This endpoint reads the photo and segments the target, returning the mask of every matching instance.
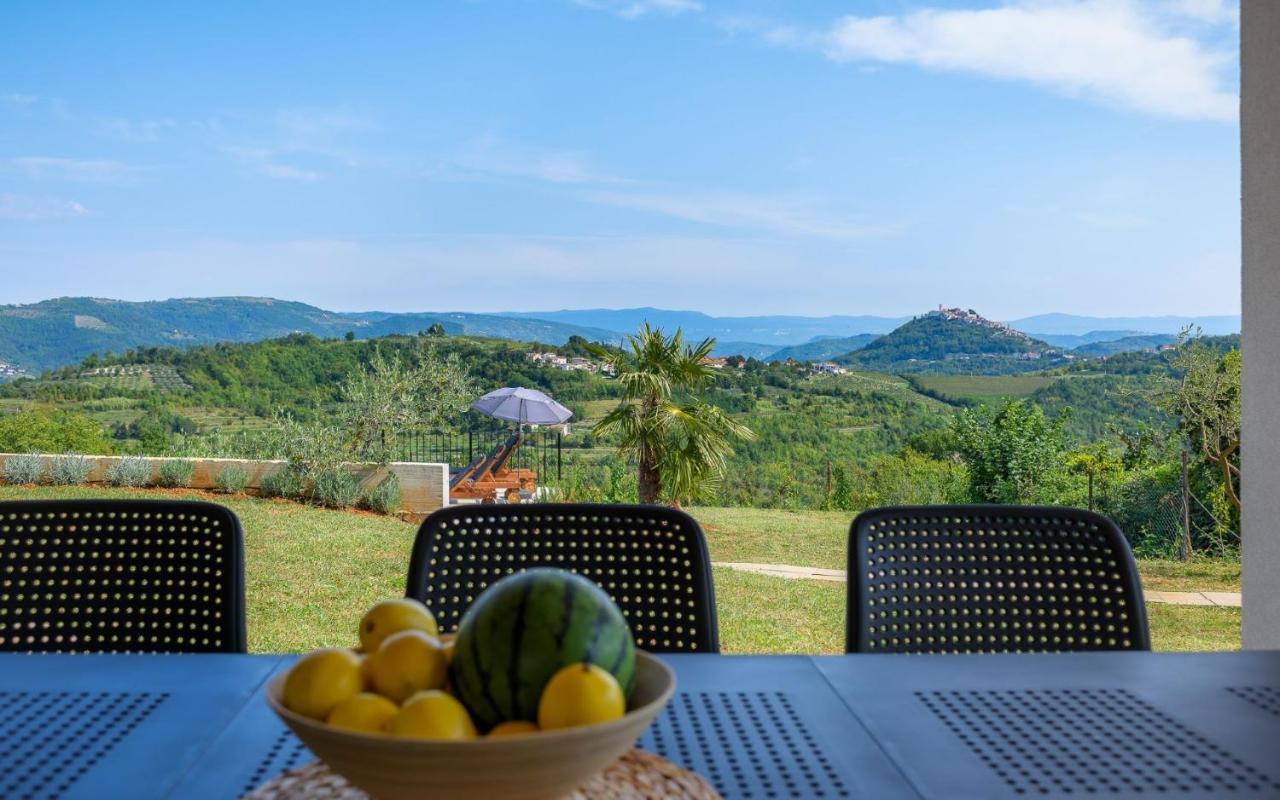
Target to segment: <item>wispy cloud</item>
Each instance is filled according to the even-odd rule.
[[[258,174],[282,180],[312,182],[328,177],[324,168],[385,166],[385,158],[367,155],[350,144],[353,134],[375,127],[369,118],[342,108],[287,108],[279,110],[267,120],[257,120],[256,131],[240,134],[238,139],[252,143],[223,144],[217,148]]]
[[[593,165],[588,154],[579,151],[543,149],[509,142],[488,134],[474,141],[442,167],[446,171],[530,179],[558,184],[614,184],[629,182]]]
[[[180,123],[171,119],[146,119],[136,120],[118,117],[99,120],[97,124],[98,131],[112,138],[138,143],[151,143],[159,141],[166,135],[180,127]]]
[[[1229,47],[1209,44],[1210,35],[1197,38],[1188,33],[1187,24],[1230,22],[1238,12],[1225,0],[1164,0],[1155,3],[1136,0],[1014,0],[982,9],[921,8],[895,15],[841,17],[826,28],[814,29],[751,17],[730,17],[720,20],[720,27],[733,33],[752,32],[770,45],[815,50],[836,63],[903,64],[941,72],[955,72],[1029,83],[1067,95],[1163,117],[1228,121],[1236,120],[1239,105],[1230,74],[1235,55]]]
[[[700,12],[705,8],[699,0],[572,0],[577,5],[596,10],[607,11],[626,19],[636,19],[646,15],[657,14],[670,16]]]
[[[702,224],[796,236],[836,240],[853,240],[890,235],[896,232],[893,227],[868,223],[854,216],[824,212],[816,208],[814,203],[795,198],[729,193],[654,193],[615,192],[592,192],[586,199],[595,203],[654,213]]]
[[[1239,0],[1167,0],[1161,9],[1168,14],[1185,17],[1202,22],[1216,25],[1227,24],[1239,24]]]
[[[22,108],[27,108],[35,105],[39,102],[40,98],[35,95],[20,93],[0,93],[0,104]]]
[[[83,216],[89,213],[83,205],[76,201],[26,196],[3,192],[0,196],[0,219],[27,221],[36,221]]]
[[[23,156],[0,161],[0,167],[10,170],[21,172],[31,177],[93,182],[118,182],[128,178],[137,171],[136,167],[118,161],[105,159],[81,159],[47,156]]]
[[[323,173],[281,160],[282,152],[271,148],[226,146],[220,149],[254,172],[272,178],[291,181],[312,182],[317,181],[324,177]]]

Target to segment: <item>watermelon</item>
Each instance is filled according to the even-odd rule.
[[[455,693],[481,728],[486,729],[506,720],[536,721],[541,692],[554,673],[568,664],[590,662],[614,674],[628,699],[635,681],[635,648],[631,631],[620,610],[600,587],[582,576],[562,570],[541,568],[509,575],[489,586],[472,604],[459,623],[451,668],[451,681]]]

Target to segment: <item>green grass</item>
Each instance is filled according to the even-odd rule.
[[[941,396],[958,401],[988,402],[1001,399],[1024,398],[1054,382],[1058,378],[1034,375],[983,376],[974,375],[920,375],[913,378],[924,388]]]
[[[854,515],[850,512],[788,511],[764,509],[696,507],[688,510],[703,528],[713,561],[788,564],[837,569],[844,569],[846,565],[846,542],[849,525]]]
[[[416,526],[372,514],[321,510],[286,501],[211,495],[182,491],[0,486],[0,500],[107,496],[202,497],[226,504],[241,518],[245,533],[249,645],[255,652],[294,652],[322,646],[351,645],[355,640],[355,623],[364,609],[380,598],[401,595]],[[723,650],[732,653],[832,653],[843,651],[845,585],[831,582],[781,579],[715,568],[717,603]],[[782,512],[747,509],[693,509],[706,527],[713,560],[793,563],[842,568],[847,514],[816,512]],[[1239,609],[1148,604],[1154,644],[1157,649],[1202,650],[1239,648]],[[1161,581],[1220,581],[1211,589],[1230,586],[1232,568],[1211,563],[1145,562],[1157,564]],[[1186,576],[1176,572],[1182,566],[1190,567]]]

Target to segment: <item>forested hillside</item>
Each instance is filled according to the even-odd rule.
[[[254,297],[195,298],[147,302],[132,302],[83,297],[55,299],[29,305],[0,306],[0,363],[8,363],[33,373],[72,364],[94,353],[119,352],[137,347],[178,346],[224,342],[251,342],[300,332],[325,337],[340,337],[350,332],[354,338],[369,339],[394,334],[413,334],[438,326],[443,332],[562,344],[573,334],[611,343],[621,338],[616,332],[557,322],[479,314],[443,313],[396,314],[383,312],[348,314],[332,312],[301,303]]]

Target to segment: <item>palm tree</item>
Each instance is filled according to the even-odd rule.
[[[622,402],[594,426],[594,433],[617,435],[620,454],[635,458],[638,465],[638,491],[640,503],[679,502],[701,497],[721,479],[727,458],[732,452],[732,439],[754,439],[753,432],[698,396],[714,379],[714,370],[704,361],[716,342],[709,338],[694,346],[687,345],[679,329],[669,338],[646,322],[635,335],[628,336],[628,350],[611,350],[592,344],[589,349],[613,371],[623,388]]]

